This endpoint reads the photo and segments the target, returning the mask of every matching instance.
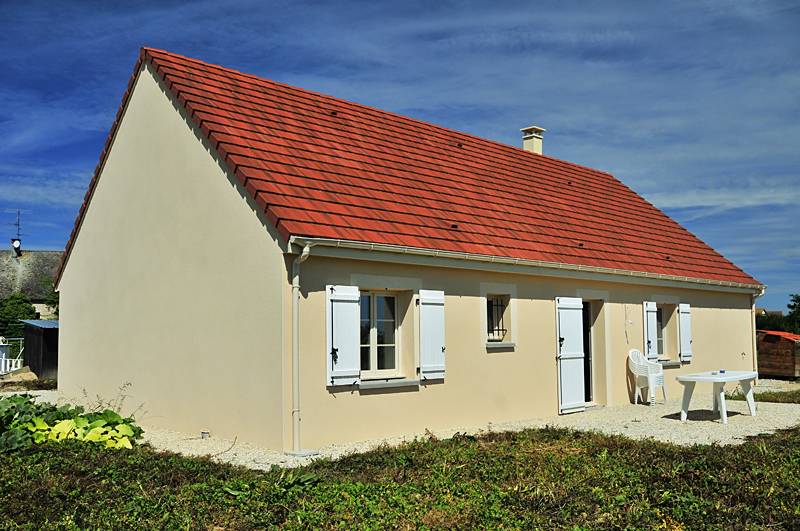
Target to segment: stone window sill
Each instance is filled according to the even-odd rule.
[[[486,349],[507,349],[516,347],[516,343],[512,342],[486,342]]]
[[[359,389],[365,390],[374,389],[408,387],[417,387],[421,384],[419,380],[412,380],[404,378],[395,378],[393,379],[389,378],[387,379],[381,379],[361,381],[359,384]]]

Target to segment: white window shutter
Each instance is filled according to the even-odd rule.
[[[419,290],[420,308],[420,379],[425,380],[444,379],[445,375],[445,320],[444,307],[445,299],[443,291]]]
[[[646,358],[650,361],[654,362],[658,360],[657,335],[657,306],[655,302],[646,301],[644,304],[644,353]]]
[[[327,386],[352,385],[357,384],[360,378],[359,331],[359,310],[360,292],[358,286],[339,286],[327,285],[326,290],[326,327],[327,345],[326,343]]]
[[[681,303],[678,308],[679,316],[679,331],[680,361],[685,362],[690,362],[692,359],[692,347],[691,324],[691,312],[689,304]]]

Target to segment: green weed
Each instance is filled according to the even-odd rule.
[[[709,446],[681,447],[653,441],[635,441],[619,436],[548,428],[517,433],[493,432],[478,436],[458,435],[446,440],[421,439],[396,447],[385,447],[333,461],[323,459],[301,469],[263,472],[153,451],[147,446],[111,452],[68,440],[58,444],[49,442],[0,456],[0,503],[4,514],[0,529],[206,529],[225,530],[280,529],[800,529],[800,428],[757,437],[737,447]]]
[[[754,400],[762,402],[785,403],[800,404],[800,389],[796,390],[790,391],[767,391],[759,393],[754,393]],[[745,400],[745,396],[741,389],[737,387],[734,391],[725,394],[727,399],[736,400]]]

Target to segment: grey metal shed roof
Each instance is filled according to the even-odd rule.
[[[59,320],[20,320],[21,322],[42,328],[59,328]]]

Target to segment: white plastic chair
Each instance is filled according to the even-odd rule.
[[[649,391],[650,401],[651,406],[655,406],[655,387],[662,387],[665,404],[667,400],[667,395],[664,380],[663,368],[660,364],[648,361],[641,351],[632,348],[629,352],[629,367],[635,378],[636,385],[635,404],[638,404],[639,393],[642,388],[647,387]]]

